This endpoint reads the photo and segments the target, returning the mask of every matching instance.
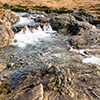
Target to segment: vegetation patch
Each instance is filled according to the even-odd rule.
[[[55,13],[73,13],[75,11],[71,10],[67,10],[66,8],[62,7],[62,8],[54,10]]]
[[[86,16],[88,13],[87,14],[86,10],[82,9],[79,9],[79,14],[82,15]]]
[[[94,25],[99,24],[100,24],[100,18],[92,21],[89,22]]]
[[[45,6],[39,7],[41,6],[34,6],[32,10],[36,10],[43,11],[47,13],[49,13],[53,10],[49,7]]]
[[[0,86],[0,94],[8,94],[13,92],[10,87],[12,85],[9,83],[5,83],[1,85]]]

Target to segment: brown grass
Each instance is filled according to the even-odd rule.
[[[35,6],[45,6],[49,7],[53,9],[57,9],[56,8],[58,9],[63,7],[67,9],[72,9],[76,10],[80,8],[87,9],[94,13],[95,12],[97,11],[99,14],[100,10],[98,12],[98,9],[100,9],[100,0],[0,0],[1,3],[0,4],[2,3],[5,4],[6,3],[14,6],[19,5],[24,6],[28,6],[28,8],[33,8]]]

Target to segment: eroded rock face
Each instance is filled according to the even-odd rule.
[[[30,89],[28,89],[28,88],[18,92],[17,93],[15,96],[14,94],[12,98],[12,96],[9,98],[3,99],[6,100],[12,100],[10,99],[17,100],[43,100],[43,85],[41,84],[39,85],[38,85]]]
[[[14,33],[11,29],[11,25],[19,21],[17,17],[16,19],[16,15],[15,12],[13,12],[9,10],[0,10],[0,49],[1,49],[10,45],[14,36]]]
[[[8,10],[0,9],[0,21],[4,22],[5,23],[9,22],[10,24],[11,22],[11,25],[16,23],[19,22],[20,19],[17,17],[16,18],[16,13],[10,10]]]
[[[67,66],[54,66],[52,65],[47,68],[44,68],[40,70],[34,71],[32,75],[28,75],[25,79],[24,81],[20,82],[14,90],[14,92],[6,97],[6,95],[3,100],[12,100],[10,99],[17,100],[23,100],[21,99],[27,100],[26,97],[29,100],[35,100],[35,98],[37,98],[36,100],[51,100],[52,97],[53,99],[54,100],[95,100],[93,99],[99,100],[100,98],[100,91],[99,93],[100,88],[99,83],[100,85],[100,79],[99,81],[100,73],[100,69],[98,65],[84,64],[82,64],[78,62],[74,61],[73,60],[72,64],[70,60],[66,65]],[[36,93],[37,91],[38,93],[38,94]],[[33,98],[34,95],[34,99]]]
[[[14,36],[14,32],[8,27],[4,25],[0,25],[0,49],[1,49],[10,45]]]

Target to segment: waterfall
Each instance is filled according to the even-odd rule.
[[[41,39],[43,40],[44,39],[48,40],[52,39],[52,33],[51,35],[49,30],[52,30],[51,32],[53,32],[53,30],[49,27],[46,27],[47,30],[45,32],[40,26],[38,27],[36,28],[38,29],[32,28],[32,32],[30,29],[30,27],[29,29],[26,25],[25,28],[20,31],[19,33],[15,34],[14,38],[11,45],[20,47],[24,47],[28,45],[36,45],[36,43],[39,43]]]

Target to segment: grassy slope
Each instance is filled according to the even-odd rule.
[[[47,6],[53,8],[53,9],[58,8],[65,7],[63,8],[72,9],[77,9],[82,8],[90,10],[91,8],[92,11],[90,12],[94,12],[96,9],[96,12],[100,12],[99,10],[100,8],[100,0],[0,0],[1,3],[0,4],[2,3],[5,4],[6,3],[14,6],[19,5],[24,6],[28,6],[28,8],[33,8],[33,6]]]

